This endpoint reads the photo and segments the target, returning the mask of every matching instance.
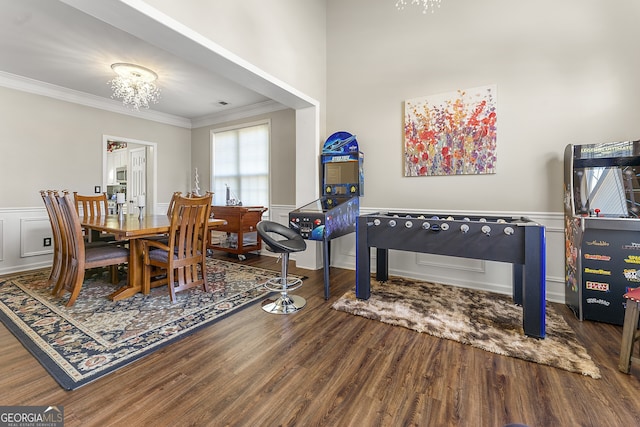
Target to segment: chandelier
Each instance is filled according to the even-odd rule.
[[[108,82],[111,86],[113,93],[111,97],[122,99],[122,104],[137,111],[141,108],[148,109],[150,103],[158,103],[160,96],[160,90],[155,83],[158,77],[154,71],[137,65],[126,63],[115,63],[110,66],[118,76]]]
[[[430,10],[431,13],[434,13],[436,7],[439,8],[440,6],[441,0],[411,0],[411,4],[422,5],[423,8],[422,13],[425,14]],[[403,10],[406,5],[408,4],[408,0],[396,0],[396,8],[399,10]]]

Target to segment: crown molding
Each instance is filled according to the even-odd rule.
[[[116,113],[189,129],[218,124],[287,109],[284,105],[272,100],[265,101],[247,106],[235,108],[193,119],[186,118],[150,110],[137,111],[124,109],[121,102],[85,93],[6,72],[0,71],[0,86],[20,91],[48,97],[60,100]]]
[[[138,111],[129,110],[123,107],[119,101],[112,100],[55,85],[13,74],[0,71],[0,86],[47,97],[116,113],[176,126],[186,128],[192,128],[191,121],[186,118],[150,110]]]

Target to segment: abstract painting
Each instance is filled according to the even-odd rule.
[[[477,174],[496,174],[497,90],[495,84],[443,94],[406,100],[404,122],[404,172],[406,177],[421,176]]]

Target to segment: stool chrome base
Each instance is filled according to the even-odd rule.
[[[262,309],[268,313],[279,314],[288,314],[296,312],[303,308],[306,304],[306,300],[300,296],[292,295],[288,295],[284,296],[281,296],[276,299],[268,299],[262,302]]]
[[[280,292],[280,296],[275,299],[273,298],[263,301],[262,306],[264,311],[275,314],[289,314],[301,310],[306,304],[306,300],[299,296],[293,295],[289,295],[288,291],[298,289],[302,284],[302,280],[297,278],[286,278],[278,277],[270,279],[264,284],[265,288],[275,292]]]

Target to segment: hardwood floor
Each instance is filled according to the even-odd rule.
[[[355,271],[331,268],[331,300],[324,301],[322,271],[299,270],[292,265],[291,272],[310,276],[295,293],[307,298],[307,306],[300,312],[286,316],[266,314],[257,303],[93,383],[71,392],[64,391],[4,326],[0,324],[0,405],[64,405],[65,426],[274,426],[283,425],[316,426],[502,426],[512,422],[532,426],[640,426],[640,366],[633,366],[631,376],[617,371],[621,327],[595,322],[578,322],[565,306],[563,312],[600,368],[603,378],[598,380],[565,371],[507,357],[332,310],[330,303],[355,285]],[[249,255],[244,263],[279,271],[275,258]],[[225,254],[215,255],[228,260]]]

